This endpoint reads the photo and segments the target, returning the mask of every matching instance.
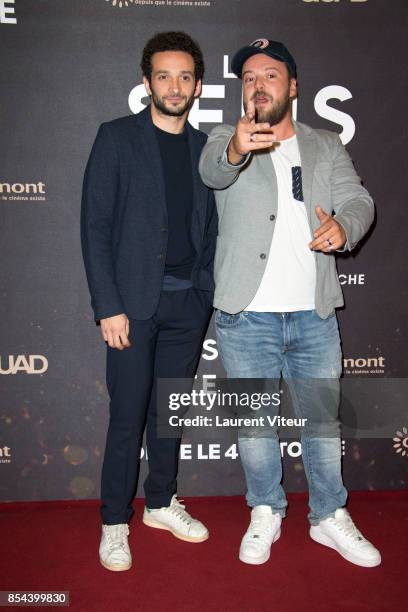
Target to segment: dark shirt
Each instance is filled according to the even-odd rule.
[[[165,268],[165,274],[181,279],[190,279],[195,257],[195,252],[191,237],[191,221],[193,201],[193,186],[191,160],[187,134],[186,130],[180,134],[173,134],[162,130],[154,126],[157,137],[162,160],[168,218],[168,241]]]

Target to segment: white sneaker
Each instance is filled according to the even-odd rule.
[[[310,527],[310,537],[317,542],[334,549],[347,560],[360,566],[367,567],[373,567],[381,564],[381,556],[379,551],[367,540],[363,536],[353,522],[348,512],[345,508],[338,508],[335,512],[335,516],[320,521],[318,525]]]
[[[207,529],[200,521],[193,519],[185,509],[184,505],[173,495],[169,506],[158,509],[149,509],[145,507],[143,518],[143,523],[151,527],[170,531],[174,536],[182,540],[196,543],[204,541],[208,539],[209,533]]]
[[[122,571],[130,569],[132,563],[132,559],[128,543],[129,528],[127,524],[104,525],[102,527],[102,535],[99,550],[100,563],[107,569],[114,571]]]
[[[251,512],[251,521],[247,531],[242,539],[239,554],[239,559],[245,563],[258,565],[264,563],[270,558],[270,549],[273,542],[277,541],[281,534],[281,524],[282,518],[279,513],[273,514],[270,506],[264,505],[260,505],[253,508]]]

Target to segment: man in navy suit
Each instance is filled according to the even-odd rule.
[[[168,530],[181,540],[200,543],[209,537],[205,525],[190,516],[176,497],[176,483],[180,439],[159,437],[157,433],[157,381],[161,378],[193,379],[212,311],[213,283],[213,259],[217,229],[217,216],[212,192],[202,182],[198,173],[199,157],[207,137],[186,122],[193,100],[200,95],[204,66],[201,50],[189,36],[180,31],[156,34],[145,46],[141,63],[145,88],[152,102],[142,113],[101,124],[85,171],[81,219],[82,248],[93,309],[107,347],[107,385],[110,397],[110,419],[102,472],[101,495],[102,536],[99,552],[101,564],[112,571],[128,570],[132,562],[128,544],[129,522],[133,514],[132,501],[136,491],[142,438],[145,427],[149,470],[144,486],[146,500],[143,522],[152,527]]]

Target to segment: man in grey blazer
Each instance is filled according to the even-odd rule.
[[[297,95],[297,72],[294,58],[281,42],[259,39],[237,51],[232,61],[232,70],[242,80],[245,115],[234,126],[222,125],[213,129],[200,158],[200,173],[204,183],[215,190],[219,221],[215,265],[215,297],[217,342],[228,378],[262,378],[277,386],[282,375],[288,383],[296,416],[307,420],[302,432],[302,456],[309,487],[310,538],[337,551],[348,561],[364,567],[377,566],[381,561],[380,553],[357,529],[345,507],[347,495],[341,476],[341,445],[338,412],[342,356],[335,308],[344,305],[335,264],[335,251],[352,250],[370,227],[375,212],[372,199],[363,187],[350,159],[337,134],[311,128],[292,119],[292,101]],[[239,557],[245,563],[260,564],[268,560],[272,543],[279,538],[287,504],[281,484],[282,472],[279,440],[275,427],[239,430],[239,450],[247,481],[247,502],[252,508],[250,525],[241,542]]]

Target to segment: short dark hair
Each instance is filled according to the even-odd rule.
[[[195,68],[195,81],[202,80],[204,73],[204,62],[202,52],[198,44],[187,34],[181,31],[175,32],[170,31],[155,34],[146,44],[143,50],[141,62],[141,66],[142,72],[149,82],[151,81],[152,69],[152,65],[151,60],[154,53],[166,51],[181,51],[187,53],[193,57]]]

